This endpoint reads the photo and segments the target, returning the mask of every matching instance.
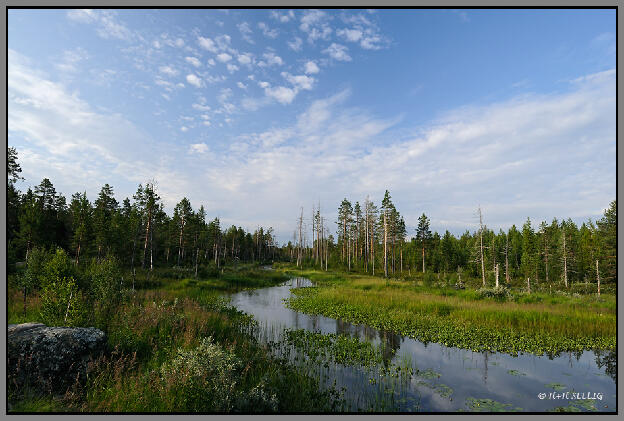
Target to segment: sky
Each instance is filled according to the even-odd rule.
[[[139,184],[153,180],[170,216],[176,203],[186,196],[196,210],[203,204],[208,217],[248,229],[273,226],[279,242],[291,240],[301,207],[308,220],[317,204],[334,232],[337,209],[343,198],[362,204],[368,195],[378,206],[386,189],[406,222],[409,236],[414,235],[418,216],[425,212],[434,231],[458,234],[478,227],[477,207],[481,206],[486,226],[496,230],[522,225],[529,216],[533,224],[570,217],[576,222],[599,219],[616,194],[616,10],[450,10],[396,10],[216,9],[148,10],[13,9],[8,11],[8,145],[16,148],[25,179],[16,185],[23,191],[47,178],[69,199],[73,193],[85,191],[92,202],[105,183],[112,185],[118,202],[133,195]]]

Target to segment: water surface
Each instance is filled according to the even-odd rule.
[[[414,339],[362,325],[357,325],[323,316],[305,314],[286,308],[282,300],[291,296],[290,288],[312,286],[310,279],[294,278],[279,286],[239,292],[231,295],[232,305],[254,317],[259,324],[257,335],[262,342],[282,342],[284,329],[300,329],[327,334],[345,334],[384,348],[384,365],[410,366],[428,375],[395,377],[381,376],[377,370],[331,363],[315,363],[308,367],[312,375],[316,375],[323,385],[334,385],[343,389],[348,411],[370,410],[381,411],[389,410],[439,412],[484,409],[483,402],[476,408],[474,399],[489,399],[508,406],[489,407],[485,403],[485,409],[497,409],[529,411],[545,411],[574,404],[583,411],[592,405],[599,411],[616,411],[615,366],[615,352],[603,352],[600,356],[591,351],[574,354],[566,353],[553,358],[528,354],[513,356],[501,353],[477,352],[430,343],[426,344]],[[563,396],[566,391],[571,398],[572,392],[585,393],[585,398],[602,395],[602,399],[580,401],[549,395],[553,392]],[[540,392],[546,395],[542,400],[539,396]]]

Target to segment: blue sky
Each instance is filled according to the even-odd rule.
[[[48,177],[65,196],[84,190],[93,201],[104,182],[113,185],[118,200],[132,196],[139,183],[155,180],[168,212],[186,195],[196,209],[203,204],[209,216],[250,229],[259,225],[275,227],[280,242],[291,238],[300,206],[310,215],[312,204],[320,202],[324,215],[333,222],[341,198],[363,202],[367,194],[378,204],[388,188],[412,235],[419,215],[426,212],[435,230],[457,233],[476,227],[476,207],[481,204],[487,226],[496,229],[522,224],[529,217],[536,222],[571,216],[576,222],[598,218],[616,194],[616,14],[611,10],[76,10],[10,10],[8,20],[8,144],[16,147],[26,180],[18,185],[23,190]]]

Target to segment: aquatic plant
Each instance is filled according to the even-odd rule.
[[[596,313],[593,308],[580,309],[577,305],[548,306],[540,304],[526,304],[487,302],[463,299],[459,297],[446,297],[424,292],[414,293],[408,290],[388,288],[375,289],[381,281],[353,277],[352,281],[338,284],[327,281],[324,286],[293,289],[293,296],[285,300],[287,308],[306,313],[321,315],[394,332],[417,339],[425,343],[434,342],[451,347],[456,347],[479,351],[503,352],[515,355],[521,352],[554,355],[564,351],[581,351],[589,349],[615,349],[615,313]],[[369,291],[357,287],[362,285],[372,285]]]
[[[491,399],[477,399],[472,397],[466,398],[466,406],[473,412],[518,412],[524,409],[519,407],[514,407],[510,404],[501,403]]]

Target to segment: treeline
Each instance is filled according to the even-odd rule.
[[[612,202],[602,218],[594,223],[590,219],[579,226],[570,219],[560,221],[553,219],[550,223],[542,222],[536,225],[528,218],[520,228],[513,226],[506,231],[494,232],[484,224],[481,209],[477,209],[480,221],[479,229],[472,233],[467,230],[457,238],[447,230],[442,234],[430,231],[430,219],[424,213],[419,217],[417,227],[408,241],[405,221],[393,203],[387,190],[379,208],[367,197],[361,206],[358,201],[353,204],[345,198],[339,206],[335,241],[319,209],[313,210],[311,237],[304,221],[302,209],[297,228],[286,249],[291,259],[301,265],[325,268],[331,266],[374,274],[382,273],[386,276],[415,272],[432,273],[456,273],[481,278],[484,286],[520,280],[554,285],[558,283],[565,287],[576,282],[616,281],[617,210],[616,201]]]
[[[260,227],[252,233],[233,225],[228,228],[222,227],[218,217],[208,221],[204,206],[194,210],[189,200],[184,198],[176,205],[172,217],[167,214],[153,182],[139,185],[132,199],[126,198],[120,203],[115,199],[113,187],[107,184],[102,187],[96,200],[92,204],[87,198],[86,192],[79,192],[72,195],[69,204],[63,195],[58,193],[49,179],[43,179],[39,185],[22,193],[15,186],[16,181],[22,178],[16,150],[9,146],[7,160],[8,173],[7,202],[7,244],[9,268],[16,262],[25,261],[34,247],[48,249],[59,247],[65,250],[77,264],[86,259],[95,258],[99,260],[111,254],[126,268],[183,267],[197,267],[203,264],[210,264],[219,267],[229,261],[262,262],[280,258],[273,230]]]

